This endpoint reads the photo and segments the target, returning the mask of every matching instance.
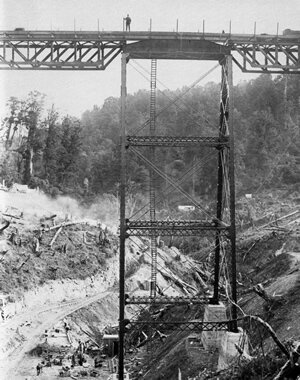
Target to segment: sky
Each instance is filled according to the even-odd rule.
[[[0,0],[0,30],[12,30],[20,26],[28,30],[97,30],[99,25],[100,30],[111,31],[122,31],[122,19],[129,13],[132,19],[131,30],[148,31],[151,18],[153,31],[172,31],[176,29],[177,19],[179,32],[196,32],[202,29],[204,19],[206,32],[228,32],[231,21],[231,32],[251,34],[254,30],[254,23],[256,23],[256,33],[276,34],[278,22],[280,34],[285,28],[300,30],[300,0],[132,0]],[[63,115],[67,114],[78,117],[87,109],[92,109],[94,105],[101,106],[106,98],[120,96],[121,59],[119,55],[104,71],[95,72],[43,71],[0,71],[0,118],[5,114],[5,105],[9,96],[15,96],[23,100],[30,91],[37,90],[46,95],[46,107],[50,108],[52,104]],[[159,89],[168,88],[172,90],[190,85],[214,66],[216,62],[182,61],[158,61],[158,79],[166,86],[158,85]],[[140,89],[149,89],[149,81],[139,74],[134,67],[143,70],[133,62],[128,65],[127,93],[134,93]],[[233,77],[235,83],[254,78],[256,75],[241,73],[238,68],[234,68]],[[209,81],[220,82],[220,70],[216,69],[199,84],[204,84]],[[150,61],[138,61],[148,71],[150,66]]]

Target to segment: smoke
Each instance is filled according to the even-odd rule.
[[[110,228],[113,232],[116,232],[119,224],[119,212],[118,199],[114,196],[108,194],[100,197],[88,208],[82,206],[73,198],[66,196],[60,196],[54,199],[37,190],[26,190],[26,192],[12,191],[0,191],[0,212],[7,213],[18,216],[22,213],[25,220],[47,217],[56,214],[58,218],[72,220],[85,220],[92,224],[97,223],[104,224]]]

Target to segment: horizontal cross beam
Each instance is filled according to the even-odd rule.
[[[181,220],[159,221],[158,220],[152,221],[132,221],[126,220],[126,231],[129,236],[194,236],[198,235],[202,231],[226,231],[230,227],[222,223],[211,222],[207,221],[187,221]]]
[[[220,148],[228,145],[228,137],[221,138],[217,137],[208,137],[186,136],[127,136],[127,144],[131,146],[152,146],[171,147],[188,146],[192,145],[213,147]]]
[[[159,296],[155,297],[145,296],[147,297],[139,296],[125,296],[125,303],[128,304],[151,304],[152,306],[158,304],[174,304],[178,305],[195,304],[201,305],[208,304],[211,300],[207,297],[200,296],[198,297],[193,297],[173,296],[175,297],[169,296]]]
[[[229,331],[232,321],[228,320],[229,321],[216,321],[218,322],[200,321],[195,320],[193,321],[154,321],[150,320],[146,321],[131,321],[130,319],[130,323],[141,325],[150,326],[169,326],[176,327],[176,331],[199,331],[197,332],[206,331]]]

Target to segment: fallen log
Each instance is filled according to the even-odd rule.
[[[274,341],[280,349],[286,356],[288,358],[290,358],[290,353],[286,347],[280,340],[277,336],[275,332],[271,326],[266,322],[259,317],[250,315],[250,316],[247,317],[258,322],[264,326],[268,331]]]
[[[144,331],[142,331],[143,336],[144,334],[145,339],[141,341],[140,340],[136,347],[137,348],[139,348],[145,345],[150,339],[147,334],[144,333]]]
[[[300,374],[300,366],[298,362],[300,357],[300,342],[297,342],[297,344],[290,354],[290,358],[289,359],[280,370],[280,371],[274,378],[274,380],[278,380],[291,379],[296,380]]]
[[[17,219],[21,219],[21,217],[6,213],[2,213],[2,215]]]
[[[269,295],[266,291],[262,284],[257,284],[257,285],[252,287],[253,291],[266,301],[270,308],[277,304],[281,304],[283,300],[283,299],[281,295],[273,296]]]
[[[46,232],[56,229],[60,229],[58,228],[63,227],[79,224],[86,224],[86,221],[76,221],[74,222],[64,222],[58,225],[53,226],[46,229],[45,231],[48,231]]]
[[[17,272],[25,265],[30,258],[30,254],[22,263],[17,269]]]
[[[208,286],[204,281],[197,271],[197,269],[194,273],[194,275],[199,283],[201,287],[204,291],[206,291],[210,288]]]
[[[293,212],[283,216],[279,218],[277,218],[271,221],[260,227],[261,228],[263,228],[273,223],[278,223],[276,222],[284,219],[285,219],[298,213],[299,213],[299,210],[297,210]]]
[[[58,236],[62,230],[62,226],[60,227],[59,228],[55,234],[49,245],[52,249],[52,246],[56,240]]]
[[[166,271],[159,270],[163,277],[164,277],[169,280],[175,282],[173,283],[181,288],[189,295],[189,293],[187,289],[188,288],[192,289],[195,293],[197,293],[197,289],[191,285],[181,280],[173,275],[172,276],[165,272]]]
[[[101,348],[99,344],[92,338],[91,334],[86,331],[81,327],[79,328],[83,331],[82,332],[86,334],[95,345],[99,348]]]
[[[58,216],[55,214],[52,215],[48,217],[45,217],[44,220],[51,220],[55,218],[56,217]]]
[[[2,234],[2,233],[5,229],[9,227],[10,223],[9,221],[5,221],[5,222],[4,226],[1,226],[0,230],[0,234]]]
[[[243,262],[244,262],[247,256],[254,247],[260,240],[259,238],[258,240],[256,240],[246,252],[243,257]]]

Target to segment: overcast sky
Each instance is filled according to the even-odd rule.
[[[100,30],[111,31],[122,31],[122,19],[128,12],[132,19],[131,30],[148,31],[151,17],[153,31],[173,31],[176,27],[176,21],[178,18],[179,31],[192,32],[201,31],[203,20],[205,20],[205,31],[210,32],[228,31],[230,19],[232,33],[253,33],[255,21],[257,33],[276,34],[278,21],[280,34],[286,28],[300,30],[300,0],[108,0],[0,0],[0,30],[12,30],[19,26],[29,30],[75,30],[97,30],[99,21]],[[68,114],[80,117],[82,112],[92,108],[94,104],[101,105],[108,96],[120,96],[120,55],[116,60],[104,71],[95,72],[29,71],[0,71],[0,117],[3,116],[4,105],[10,96],[25,98],[30,91],[37,90],[47,95],[47,107],[53,103],[62,114]],[[215,62],[158,61],[158,79],[172,90],[192,83],[210,68],[214,66]],[[149,88],[149,82],[133,68],[134,62],[128,66],[128,93],[134,93],[140,88]],[[244,74],[234,69],[234,82],[251,79],[254,75]],[[219,82],[220,70],[216,70],[203,81],[203,84],[210,80]],[[138,61],[144,68],[149,69],[149,61]]]

